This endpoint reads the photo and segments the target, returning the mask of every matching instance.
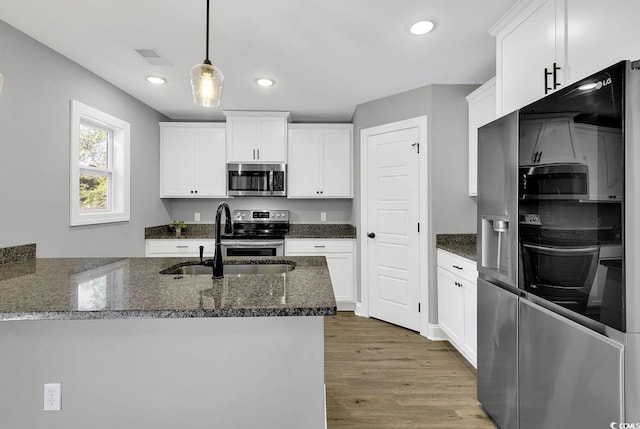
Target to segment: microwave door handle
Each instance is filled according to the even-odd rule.
[[[273,195],[274,189],[274,172],[275,171],[271,170],[269,172],[269,182],[268,186],[269,194],[272,195]]]

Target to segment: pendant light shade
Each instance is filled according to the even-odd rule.
[[[209,0],[207,0],[206,17],[206,57],[202,64],[198,64],[192,67],[191,72],[191,81],[194,103],[204,107],[216,107],[220,105],[222,92],[223,74],[217,67],[213,66],[209,58]]]
[[[219,106],[221,100],[222,90],[223,75],[221,71],[210,63],[208,65],[205,59],[205,63],[193,66],[191,70],[191,80],[194,103],[204,107],[215,107]]]

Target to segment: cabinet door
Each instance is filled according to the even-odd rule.
[[[288,156],[287,187],[287,195],[289,198],[304,197],[320,197],[319,193],[322,187],[321,180],[322,140],[322,134],[314,130],[296,129],[289,130]]]
[[[437,268],[438,316],[439,326],[455,345],[459,346],[463,344],[464,329],[463,308],[463,292],[460,280],[447,270],[439,267]]]
[[[622,60],[634,60],[640,57],[640,27],[635,19],[629,17],[640,17],[640,2],[636,0],[616,0],[614,8],[599,0],[567,0],[567,30],[570,74],[570,80],[574,82]]]
[[[322,165],[322,180],[321,197],[352,197],[352,153],[351,130],[330,130],[323,133],[324,147]]]
[[[336,253],[332,254],[328,253],[324,255],[326,258],[334,291],[336,301],[343,302],[350,302],[354,301],[354,259],[352,253]]]
[[[487,124],[496,119],[496,107],[495,78],[493,78],[465,98],[468,100],[469,118],[469,179],[468,192],[470,196],[477,196],[477,154],[478,128]]]
[[[257,140],[256,144],[257,154],[257,160],[261,162],[281,163],[286,162],[286,137],[287,130],[286,118],[280,117],[257,117]]]
[[[195,179],[194,163],[196,147],[195,137],[193,130],[184,128],[161,128],[161,158],[160,197],[176,197],[193,196],[195,189]]]
[[[577,137],[580,143],[581,153],[580,159],[588,168],[588,175],[589,181],[588,186],[589,200],[608,200],[609,196],[607,166],[607,156],[604,136],[598,134],[597,127],[583,124],[577,124],[576,129]]]
[[[199,197],[226,197],[226,146],[225,137],[226,133],[224,128],[218,128],[216,129],[208,129],[199,131],[196,145],[197,149],[197,155],[195,160],[196,166],[196,185]]]
[[[257,133],[257,118],[253,117],[227,117],[226,125],[227,133],[227,154],[229,162],[252,162],[256,161],[256,150],[258,146]]]
[[[497,34],[497,74],[498,116],[508,113],[545,95],[545,79],[548,85],[552,86],[552,77],[545,77],[545,68],[552,72],[554,62],[563,69],[565,60],[564,15],[564,0],[537,0],[530,3],[516,18]],[[563,77],[561,71],[557,81],[562,82]]]
[[[538,141],[543,128],[543,122],[540,120],[520,120],[519,147],[519,165],[524,166],[533,165],[537,155],[536,150]]]
[[[477,286],[475,283],[464,280],[462,283],[464,307],[464,337],[463,350],[465,355],[471,362],[474,367],[477,367]]]

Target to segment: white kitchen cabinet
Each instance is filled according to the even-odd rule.
[[[215,246],[215,239],[147,239],[145,244],[146,248],[145,257],[192,257],[199,258],[199,246],[204,246],[204,255],[209,258],[213,257]]]
[[[473,366],[477,368],[477,270],[475,262],[438,248],[437,257],[438,324],[440,328],[447,336],[452,344]]]
[[[469,184],[468,191],[470,196],[477,196],[477,167],[478,133],[478,128],[496,119],[495,77],[487,82],[466,97],[468,103],[469,115],[468,119],[469,131],[469,147],[468,151],[469,161],[468,167],[469,175]]]
[[[288,132],[288,188],[287,197],[292,198],[352,198],[353,178],[352,166],[353,162],[353,124],[290,124]]]
[[[355,270],[355,239],[288,239],[285,240],[285,256],[325,256],[327,263],[332,283],[338,310],[355,310],[355,287],[356,283]]]
[[[589,199],[600,201],[621,201],[624,192],[623,181],[624,176],[623,145],[621,130],[585,124],[576,124],[575,127],[581,150],[580,161],[588,166],[589,176]]]
[[[575,114],[559,114],[557,115],[529,115],[521,121],[519,162],[521,166],[557,163],[577,163],[580,152],[577,135],[573,118]]]
[[[169,198],[203,198],[226,197],[226,159],[225,124],[203,123],[160,123],[161,134],[160,155],[160,197]]]
[[[567,49],[569,57],[568,70],[572,81],[580,80],[621,60],[635,60],[640,58],[640,27],[635,19],[629,17],[640,17],[640,2],[636,0],[617,0],[611,4],[606,4],[601,1],[593,0],[567,0]]]
[[[558,88],[564,81],[564,72],[566,57],[565,0],[522,0],[489,31],[496,37],[497,48],[496,53],[496,96],[498,117],[504,115],[533,101]]]
[[[634,60],[640,57],[640,28],[630,17],[640,15],[640,3],[636,0],[619,0],[613,6],[594,0],[521,0],[488,32],[496,37],[496,89],[497,115],[501,116],[530,103],[557,89],[582,79],[621,60]],[[554,82],[554,66],[558,67]]]
[[[287,124],[290,116],[289,112],[262,112],[240,111],[224,111],[226,118],[227,142],[227,162],[272,163],[285,163],[287,154]]]

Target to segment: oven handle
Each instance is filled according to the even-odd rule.
[[[283,241],[263,241],[245,240],[240,241],[226,241],[221,243],[222,247],[229,248],[244,248],[267,247],[276,247],[283,246]]]
[[[553,252],[570,254],[571,253],[590,253],[599,251],[599,247],[583,247],[567,248],[559,247],[543,246],[526,243],[523,243],[523,246],[527,248],[544,251],[549,251]]]

